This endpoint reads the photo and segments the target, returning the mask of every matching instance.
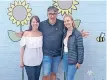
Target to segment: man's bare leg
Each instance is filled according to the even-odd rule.
[[[51,76],[43,76],[42,80],[51,80],[50,77]]]
[[[52,72],[50,76],[50,80],[56,80],[56,73],[54,73]]]

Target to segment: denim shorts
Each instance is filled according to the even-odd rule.
[[[57,73],[58,71],[58,67],[61,60],[61,56],[53,57],[48,56],[44,56],[43,59],[43,76],[51,75],[49,74],[51,73],[54,72],[52,73]]]

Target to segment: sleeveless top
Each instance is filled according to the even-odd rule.
[[[21,39],[20,44],[21,47],[25,46],[24,56],[23,57],[24,65],[29,66],[37,66],[41,64],[43,57],[42,47],[43,41],[43,36],[35,37],[27,37],[23,36]]]

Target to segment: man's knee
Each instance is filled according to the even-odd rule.
[[[56,76],[56,73],[52,72],[51,73],[52,76]]]
[[[43,76],[49,76],[51,72],[51,62],[52,62],[50,57],[48,56],[44,56],[43,61]]]

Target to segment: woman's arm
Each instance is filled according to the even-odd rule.
[[[76,37],[77,45],[78,58],[78,63],[81,64],[83,63],[84,57],[84,49],[83,42],[83,38],[80,32]]]
[[[24,54],[24,46],[20,48],[20,67],[23,68],[24,66],[23,58]]]
[[[78,58],[77,62],[78,61],[76,65],[77,70],[79,67],[80,69],[80,65],[83,63],[84,57],[84,49],[83,42],[83,38],[81,34],[82,33],[77,33],[76,40],[77,48]]]
[[[26,43],[26,38],[25,37],[29,34],[27,33],[29,32],[25,31],[22,38],[21,37],[20,44],[21,48],[20,49],[20,67],[23,68],[24,66],[23,58],[25,49]]]

